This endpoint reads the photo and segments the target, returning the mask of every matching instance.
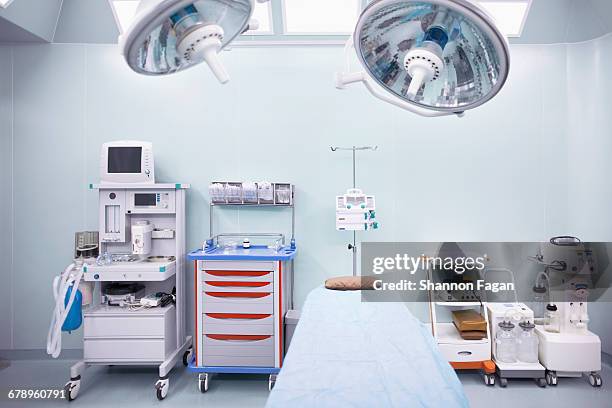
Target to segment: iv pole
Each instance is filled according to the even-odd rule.
[[[352,151],[352,165],[353,187],[355,190],[356,186],[356,152],[368,150],[375,151],[379,148],[376,145],[374,146],[359,146],[345,147],[331,146],[330,148],[332,152],[341,151]],[[348,245],[348,249],[352,251],[352,257],[353,261],[352,266],[353,271],[353,276],[357,276],[357,250],[356,235],[356,231],[353,231],[353,243]]]

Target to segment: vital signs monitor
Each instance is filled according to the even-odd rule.
[[[154,169],[154,160],[152,144],[148,142],[132,141],[116,141],[103,144],[101,152],[100,169],[100,177],[101,183],[142,183],[155,184]]]

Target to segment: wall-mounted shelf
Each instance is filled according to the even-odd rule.
[[[280,207],[291,208],[291,239],[293,240],[295,236],[295,207],[294,203],[295,189],[295,185],[288,183],[264,182],[236,182],[219,181],[209,184],[210,201],[209,236],[211,239],[214,235],[214,220],[213,207]]]

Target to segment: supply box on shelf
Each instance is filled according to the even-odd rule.
[[[270,205],[289,206],[293,205],[294,187],[291,183],[253,182],[212,182],[209,186],[209,191],[212,205]]]

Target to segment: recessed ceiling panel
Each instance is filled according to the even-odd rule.
[[[268,2],[262,3],[255,2],[255,6],[253,12],[252,18],[258,21],[259,25],[258,29],[254,30],[248,30],[244,35],[270,35],[274,33],[272,22],[272,18],[271,1],[266,1]]]
[[[350,34],[353,30],[361,8],[361,0],[283,0],[284,22],[285,34],[297,35],[306,34]]]
[[[499,0],[495,1],[491,0],[486,0],[484,1],[478,1],[479,5],[482,7],[492,16],[501,32],[508,37],[520,37],[529,11],[531,0]]]
[[[113,13],[119,29],[120,33],[126,32],[133,20],[140,2],[140,0],[112,0],[111,2]]]

